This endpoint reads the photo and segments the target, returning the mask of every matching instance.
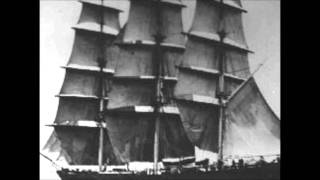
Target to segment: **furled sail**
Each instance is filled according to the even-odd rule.
[[[243,11],[240,1],[236,0],[229,1],[211,0],[197,0],[196,3],[194,18],[190,30],[186,32],[188,40],[187,40],[185,53],[177,66],[179,70],[178,73],[178,81],[174,91],[174,95],[177,100],[183,124],[189,138],[193,144],[203,150],[207,150],[218,154],[219,120],[219,108],[220,104],[218,99],[219,91],[219,77],[223,72],[224,76],[224,90],[226,94],[231,94],[250,74],[248,59],[248,50],[243,31],[241,15]],[[219,33],[225,32],[226,35],[223,39]],[[224,62],[221,70],[220,68],[220,62]]]
[[[186,136],[179,117],[179,111],[171,98],[173,93],[173,88],[177,80],[175,65],[181,58],[182,49],[184,48],[184,37],[182,33],[182,28],[181,11],[182,5],[180,1],[168,1],[162,0],[160,3],[162,29],[158,25],[156,15],[157,1],[151,0],[147,1],[139,0],[131,0],[131,4],[128,21],[123,30],[117,39],[117,47],[112,47],[113,55],[109,59],[114,66],[115,70],[112,80],[110,91],[108,94],[110,99],[107,108],[107,115],[105,119],[110,137],[118,163],[126,163],[132,161],[153,161],[154,132],[155,124],[154,108],[156,83],[155,64],[155,35],[158,29],[165,37],[164,41],[161,45],[163,51],[161,58],[164,68],[164,84],[162,89],[165,95],[165,105],[161,108],[160,133],[160,158],[173,157],[179,157],[187,155],[193,155],[193,147]]]
[[[56,160],[63,159],[67,164],[84,165],[93,165],[97,164],[98,156],[99,124],[96,120],[99,110],[100,83],[99,80],[99,68],[97,60],[103,50],[103,55],[109,52],[110,45],[118,33],[120,28],[119,21],[119,14],[120,10],[116,8],[107,6],[107,3],[101,4],[102,1],[88,1],[83,0],[81,14],[78,23],[74,26],[75,32],[74,44],[68,64],[64,67],[66,70],[65,79],[59,95],[59,106],[55,121],[53,125],[55,131],[50,138],[44,149],[49,154],[59,154],[52,159]],[[104,162],[108,161],[112,162],[116,161],[110,141],[107,133],[104,133]],[[113,69],[105,67],[103,70],[106,83],[108,87],[108,80],[113,73]],[[103,97],[107,101],[108,97]]]
[[[276,154],[280,154],[280,121],[268,105],[260,91],[253,77],[251,77],[239,88],[229,100],[226,107],[226,119],[224,132],[223,149],[224,157],[233,156],[261,155]]]

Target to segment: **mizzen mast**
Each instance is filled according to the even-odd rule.
[[[223,161],[223,149],[225,129],[225,121],[226,117],[225,112],[225,104],[224,102],[233,91],[240,85],[241,81],[238,82],[240,76],[248,77],[249,72],[247,68],[244,72],[234,72],[232,65],[234,63],[249,68],[247,57],[248,52],[249,53],[253,51],[248,50],[245,40],[241,23],[241,14],[246,11],[242,9],[240,1],[220,0],[217,5],[219,6],[219,15],[218,19],[219,21],[218,26],[219,30],[217,33],[219,37],[218,56],[218,77],[219,75],[218,83],[218,87],[217,96],[219,103],[219,126],[218,149],[218,159]],[[235,8],[235,6],[231,2],[235,3],[240,7]],[[235,21],[238,25],[233,25]],[[237,67],[237,71],[242,67]]]

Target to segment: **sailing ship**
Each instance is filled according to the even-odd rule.
[[[68,64],[62,67],[66,70],[64,83],[59,94],[59,105],[55,121],[52,125],[54,131],[44,148],[43,153],[58,165],[57,173],[63,180],[80,179],[182,179],[280,179],[280,121],[266,102],[257,85],[249,68],[248,57],[249,51],[244,35],[241,14],[246,12],[239,0],[196,0],[195,12],[190,31],[184,32],[181,11],[186,7],[181,0],[131,0],[128,20],[122,28],[119,23],[119,14],[123,11],[111,0],[80,0],[82,8],[78,23],[73,27],[75,34],[73,49]],[[277,162],[269,162],[251,166],[249,161],[256,158],[278,158]],[[240,162],[235,167],[235,161]]]

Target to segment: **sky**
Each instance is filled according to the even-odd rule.
[[[58,94],[62,85],[65,73],[61,67],[67,63],[73,46],[74,32],[70,27],[75,25],[79,17],[81,10],[81,4],[76,0],[40,0],[40,95],[40,121],[39,125],[40,133],[40,149],[43,147],[52,132],[52,128],[44,126],[53,122],[58,108],[58,98],[53,97]],[[259,64],[265,62],[259,71],[254,75],[259,87],[269,104],[276,114],[280,117],[280,0],[242,0],[243,7],[249,12],[243,15],[243,22],[246,39],[250,49],[255,52],[249,55],[249,62],[251,71],[255,71]],[[49,161],[40,156],[40,179],[47,180],[59,179]],[[184,30],[188,30],[190,26],[194,11],[195,0],[182,0],[188,7],[183,10],[183,17]],[[128,0],[115,0],[120,8],[125,11],[120,16],[120,23],[123,25],[127,19],[129,4]]]

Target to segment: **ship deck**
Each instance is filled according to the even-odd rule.
[[[280,163],[273,163],[260,166],[257,165],[253,166],[248,166],[241,168],[236,168],[226,167],[220,170],[214,170],[202,171],[198,168],[191,168],[185,169],[181,171],[169,172],[164,172],[158,175],[150,174],[146,172],[120,171],[108,171],[104,172],[92,171],[78,171],[74,170],[64,169],[57,171],[62,180],[85,180],[97,180],[130,179],[140,179],[138,180],[147,179],[195,179],[264,179],[262,180],[271,179],[273,180],[280,179]]]

